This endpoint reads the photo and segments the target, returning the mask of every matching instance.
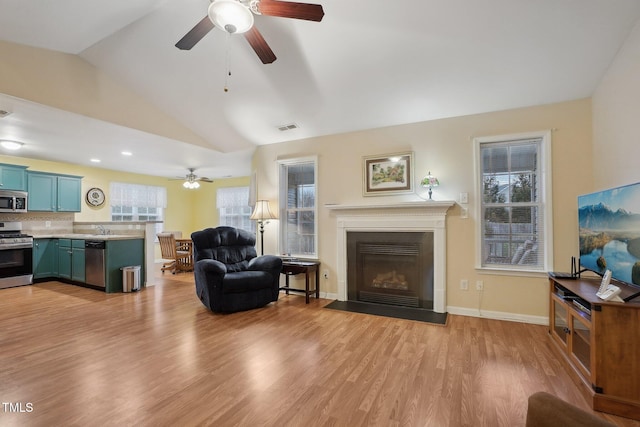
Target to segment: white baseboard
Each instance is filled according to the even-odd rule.
[[[519,322],[546,326],[549,325],[549,318],[546,316],[539,316],[525,315],[517,313],[502,312],[496,311],[481,310],[463,307],[447,306],[447,312],[451,314],[474,317],[494,319],[495,320],[499,320]]]

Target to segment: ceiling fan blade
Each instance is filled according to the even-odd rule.
[[[250,30],[244,33],[246,39],[259,57],[263,64],[268,64],[273,62],[277,59],[275,55],[261,34],[254,25]]]
[[[273,16],[307,20],[319,22],[323,19],[324,13],[322,5],[314,4],[292,2],[276,0],[260,0],[258,4],[258,8],[261,14],[269,16]]]
[[[206,16],[197,24],[184,36],[176,43],[176,47],[182,50],[190,50],[196,44],[207,34],[214,28],[214,23],[208,18],[210,17]]]
[[[201,182],[212,183],[214,182],[214,180],[206,177],[201,177],[197,179],[197,180]]]

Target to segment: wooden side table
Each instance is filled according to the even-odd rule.
[[[317,300],[319,297],[319,271],[320,262],[314,261],[283,261],[282,274],[285,274],[286,278],[285,287],[281,287],[280,290],[285,290],[288,296],[290,292],[304,292],[306,299],[306,304],[309,304],[309,295],[314,294]],[[289,276],[305,273],[305,290],[297,289],[289,287]],[[315,289],[310,289],[310,274],[315,272]]]

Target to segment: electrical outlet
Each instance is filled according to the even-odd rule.
[[[463,219],[467,219],[468,217],[468,208],[465,206],[461,206],[460,213],[460,217]]]
[[[460,281],[460,289],[465,291],[468,290],[468,281],[467,279],[463,279],[461,280]]]
[[[479,291],[483,291],[483,281],[479,280],[477,281],[476,282],[476,290]]]
[[[329,279],[329,271],[330,270],[326,269],[323,271],[323,275],[324,279]]]

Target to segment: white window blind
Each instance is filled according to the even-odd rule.
[[[219,219],[220,225],[230,226],[246,230],[255,233],[255,223],[250,220],[252,209],[249,205],[250,187],[229,187],[217,189],[216,203],[219,213]]]
[[[167,204],[167,197],[166,188],[162,187],[126,183],[112,182],[110,185],[110,206],[136,207],[155,208],[166,208]]]

